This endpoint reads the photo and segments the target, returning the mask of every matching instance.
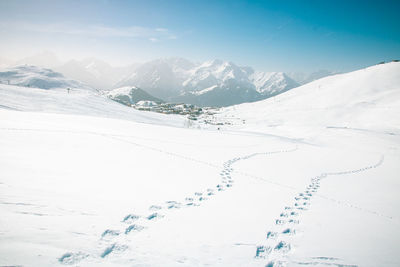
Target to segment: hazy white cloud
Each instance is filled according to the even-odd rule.
[[[171,33],[167,28],[151,28],[138,26],[120,27],[115,27],[100,25],[85,25],[61,24],[36,24],[21,22],[16,23],[4,23],[0,24],[0,28],[7,30],[13,29],[19,31],[25,31],[43,33],[55,34],[78,35],[92,37],[114,37],[137,38],[142,38],[147,39],[153,42],[162,40],[163,39],[176,39],[176,35]]]
[[[155,30],[159,32],[168,32],[168,29],[164,28],[156,28]]]

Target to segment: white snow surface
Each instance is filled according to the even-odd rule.
[[[0,84],[0,266],[293,266],[400,266],[400,181],[398,175],[400,171],[400,63],[391,63],[322,79],[267,100],[223,109],[214,119],[222,122],[235,117],[246,123],[220,126],[221,130],[171,127],[162,124],[179,126],[177,116],[151,117],[149,112],[137,112],[97,96],[20,87]]]
[[[185,118],[177,115],[173,116],[168,116],[163,114],[146,112],[140,112],[134,109],[118,103],[112,100],[107,97],[94,92],[78,88],[71,89],[69,93],[66,89],[46,90],[39,88],[32,88],[0,84],[0,108],[11,110],[67,114],[71,114],[109,118],[128,120],[137,122],[154,124],[167,125],[182,127],[185,122]]]

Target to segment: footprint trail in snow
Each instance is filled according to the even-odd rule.
[[[288,265],[288,255],[292,248],[291,242],[298,231],[298,226],[301,222],[301,215],[310,208],[312,198],[316,195],[320,187],[321,180],[326,178],[331,175],[341,175],[352,174],[369,170],[377,167],[383,163],[384,158],[383,156],[376,164],[358,169],[348,171],[324,173],[311,179],[311,181],[304,191],[297,193],[295,197],[292,205],[284,207],[284,209],[275,220],[274,227],[266,233],[264,244],[256,246],[255,258],[264,259],[268,260],[266,267],[283,267]],[[360,208],[353,206],[352,207],[360,209]],[[333,264],[329,263],[329,265],[337,265]],[[337,201],[335,202],[342,203]]]
[[[262,155],[269,155],[296,151],[296,149],[274,151],[261,153],[254,153],[246,156],[233,158],[223,163],[223,167],[219,174],[221,179],[220,182],[216,186],[208,188],[204,191],[198,191],[188,196],[181,201],[170,200],[160,204],[153,204],[148,209],[149,213],[144,215],[139,215],[134,213],[126,214],[122,219],[118,229],[106,229],[101,233],[99,242],[101,247],[104,247],[98,255],[90,255],[93,257],[105,258],[113,254],[121,253],[129,248],[125,243],[124,237],[142,231],[151,226],[151,223],[158,221],[168,215],[168,213],[185,208],[195,207],[200,206],[202,202],[210,199],[217,194],[229,189],[234,186],[234,181],[231,174],[234,170],[232,165],[241,160],[246,160],[255,156]],[[84,259],[89,257],[89,254],[81,252],[71,253],[73,252],[67,252],[57,259],[61,264],[75,264]]]

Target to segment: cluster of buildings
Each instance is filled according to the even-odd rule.
[[[144,100],[132,105],[132,107],[139,110],[156,112],[166,114],[172,114],[187,115],[189,120],[197,120],[198,116],[205,114],[211,115],[215,113],[211,110],[215,110],[215,108],[204,107],[202,108],[191,104],[175,103],[161,103],[153,101]]]

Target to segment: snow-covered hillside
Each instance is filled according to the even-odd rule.
[[[143,113],[117,103],[88,86],[76,81],[64,78],[61,74],[48,69],[32,66],[20,66],[13,68],[9,68],[0,72],[0,107],[12,110],[56,113],[73,114],[106,117],[131,120],[138,122],[161,124],[172,124],[176,126],[183,126],[186,120],[178,116],[169,116],[167,120],[166,115],[151,113]]]
[[[0,84],[0,266],[282,266],[400,266],[400,224],[400,163],[400,63],[391,63],[322,79],[263,101],[225,108],[213,117],[216,122],[236,121],[235,125],[221,125],[219,130],[207,129],[202,125],[177,123],[182,118],[135,111],[87,91],[87,98],[82,91],[46,90]]]
[[[38,88],[45,89],[64,89],[71,88],[89,90],[93,91],[95,90],[87,86],[80,82],[66,78],[60,73],[55,72],[50,69],[43,68],[35,66],[27,65],[22,65],[20,66],[3,69],[0,72],[0,84],[14,85],[19,86]]]
[[[240,67],[231,62],[227,62],[220,60],[207,61],[201,64],[196,64],[184,59],[178,58],[156,60],[142,64],[131,74],[116,85],[119,86],[136,86],[143,89],[152,95],[173,102],[182,102],[205,106],[226,106],[246,102],[252,102],[257,100],[264,99],[298,86],[298,84],[283,73],[277,72],[266,73],[262,72],[255,72],[251,67]]]
[[[274,127],[283,128],[288,125],[298,125],[304,127],[316,126],[331,127],[374,128],[379,127],[386,130],[399,131],[399,127],[400,101],[400,63],[395,62],[374,66],[368,68],[344,74],[340,74],[320,79],[275,97],[265,100],[250,104],[244,104],[226,108],[220,116],[237,116],[258,127]]]
[[[126,86],[126,87],[117,88],[106,92],[106,94],[109,98],[113,100],[129,106],[137,103],[140,101],[148,101],[163,102],[163,101],[159,99],[152,96],[146,92],[139,88],[135,87]]]

